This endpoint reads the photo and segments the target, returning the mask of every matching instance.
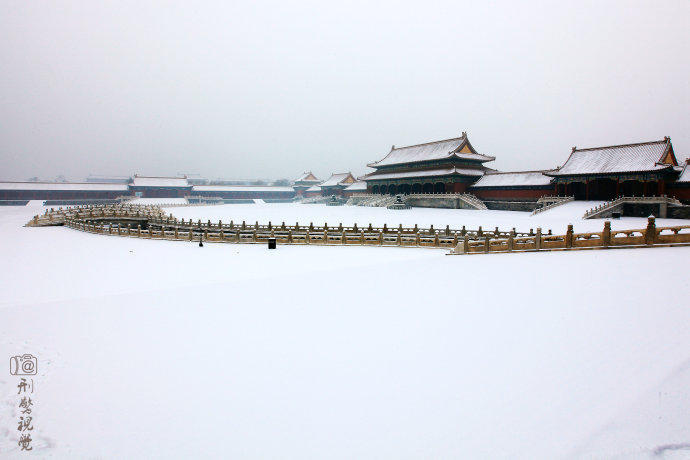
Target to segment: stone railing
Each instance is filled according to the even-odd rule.
[[[573,226],[569,225],[565,235],[543,235],[541,229],[537,229],[536,235],[524,237],[494,237],[487,235],[481,239],[461,238],[457,246],[451,251],[452,255],[490,253],[526,252],[583,249],[624,248],[659,246],[681,246],[690,245],[690,226],[656,227],[654,217],[649,217],[646,229],[628,230],[611,230],[610,222],[606,221],[602,232],[584,233],[573,233]]]
[[[472,194],[467,193],[463,193],[462,195],[461,193],[461,198],[463,199],[469,204],[475,207],[476,209],[481,210],[487,210],[487,208],[483,201],[479,199],[479,198]]]
[[[675,198],[669,197],[665,195],[660,196],[640,197],[624,197],[626,196],[619,197],[611,201],[606,202],[585,212],[583,218],[586,219],[594,218],[614,209],[619,206],[626,203],[637,203],[660,204],[671,204],[680,206],[683,204]]]
[[[538,200],[543,200],[542,203],[546,202],[547,204],[541,207],[534,210],[531,215],[535,215],[548,210],[557,207],[566,203],[574,201],[573,195],[568,197],[543,197]]]
[[[489,234],[495,238],[512,236],[519,237],[534,235],[533,229],[528,232],[502,231],[497,228],[488,232],[480,227],[475,230],[461,229],[451,229],[448,225],[444,229],[397,226],[399,227],[376,227],[371,224],[363,228],[356,224],[349,226],[330,226],[326,223],[322,226],[293,224],[253,224],[217,221],[217,223],[178,219],[170,215],[166,216],[159,208],[151,206],[122,205],[112,206],[73,208],[53,210],[42,216],[35,216],[27,225],[35,226],[52,225],[64,225],[73,229],[102,234],[158,239],[181,240],[197,240],[234,243],[261,243],[272,237],[285,244],[349,244],[454,248],[461,237],[470,240],[480,239]]]
[[[553,235],[550,229],[546,234],[539,228],[534,232],[501,231],[497,228],[487,232],[480,227],[476,230],[452,229],[447,226],[443,229],[411,227],[387,227],[374,227],[371,223],[367,227],[351,226],[316,226],[311,223],[307,226],[279,224],[249,225],[244,221],[240,224],[221,222],[215,223],[178,219],[170,215],[166,216],[160,209],[152,206],[121,205],[117,206],[90,206],[53,210],[41,216],[36,216],[26,225],[62,225],[79,230],[99,234],[156,239],[229,243],[265,243],[271,237],[283,244],[360,245],[385,246],[452,248],[451,254],[497,253],[584,249],[690,245],[690,226],[656,227],[655,217],[649,217],[646,229],[622,230],[611,230],[610,222],[606,221],[602,232],[574,233],[573,226],[569,225],[565,235]]]
[[[86,205],[45,209],[44,214],[34,216],[25,226],[44,226],[63,225],[67,219],[71,218],[75,219],[98,218],[145,218],[164,217],[164,214],[160,207],[152,205],[136,205],[126,204],[100,205]]]

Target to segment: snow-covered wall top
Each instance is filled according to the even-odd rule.
[[[480,187],[500,187],[523,186],[542,186],[549,185],[552,179],[552,178],[544,175],[542,171],[529,171],[525,172],[491,173],[485,175],[471,187],[477,188]]]
[[[189,187],[190,185],[185,177],[155,177],[135,176],[133,180],[132,186],[137,187]]]
[[[128,191],[128,184],[104,183],[55,183],[33,182],[0,182],[0,190],[28,190],[26,191],[37,190],[64,191]]]
[[[294,192],[294,188],[287,186],[233,186],[211,185],[199,185],[193,186],[192,190],[197,192],[212,191],[224,192],[228,191],[237,192]]]

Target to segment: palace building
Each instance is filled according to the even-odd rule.
[[[306,172],[295,181],[293,185],[294,190],[297,196],[303,196],[305,191],[309,189],[310,187],[318,185],[321,181],[310,171]]]
[[[329,196],[333,195],[342,196],[344,195],[344,190],[350,185],[356,182],[356,180],[350,171],[345,173],[333,173],[330,178],[319,185],[320,191],[322,196]]]
[[[367,190],[372,194],[447,193],[461,193],[491,169],[483,165],[487,162],[493,161],[495,157],[482,154],[476,151],[468,139],[467,135],[464,131],[461,137],[397,148],[393,146],[388,154],[380,160],[367,166],[377,170],[361,178],[367,183]]]
[[[153,197],[157,198],[162,197],[184,197],[190,195],[192,190],[192,186],[188,181],[186,176],[176,177],[142,176],[135,174],[129,189],[137,196],[144,197]]]
[[[662,140],[640,143],[581,149],[574,147],[566,162],[556,170],[544,173],[552,178],[556,193],[560,195],[573,196],[578,200],[609,200],[619,196],[650,196],[666,194],[666,184],[675,181],[679,174],[678,164],[669,136]]]
[[[608,200],[623,196],[653,196],[666,195],[690,204],[690,162],[679,165],[669,137],[655,141],[579,149],[574,146],[563,166],[550,170],[500,172],[484,165],[496,158],[477,152],[464,131],[460,137],[391,149],[381,160],[367,165],[375,170],[357,180],[350,172],[334,173],[322,183],[311,171],[303,173],[291,186],[262,186],[193,184],[187,176],[161,177],[135,175],[125,184],[126,178],[93,177],[86,183],[0,182],[0,205],[24,204],[30,200],[46,200],[54,202],[111,202],[136,197],[170,198],[174,197],[231,202],[237,200],[244,202],[259,199],[278,202],[290,201],[296,197],[319,197],[365,195],[472,193],[490,209],[533,209],[540,198],[553,195],[572,196],[577,200]]]

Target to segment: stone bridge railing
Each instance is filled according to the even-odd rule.
[[[523,237],[492,237],[487,235],[481,240],[462,239],[450,254],[468,254],[547,251],[558,250],[647,247],[658,246],[673,246],[690,245],[690,226],[656,227],[654,216],[648,218],[648,224],[645,229],[625,230],[611,230],[611,223],[606,220],[602,232],[580,233],[573,233],[573,226],[569,225],[565,235],[544,235],[538,228],[536,235]]]
[[[225,223],[221,221],[215,223],[178,219],[170,215],[166,216],[160,209],[152,206],[115,205],[111,206],[90,206],[53,210],[41,216],[36,216],[26,225],[64,225],[74,229],[98,234],[155,239],[228,243],[264,243],[273,238],[284,244],[359,245],[411,247],[451,248],[451,254],[497,253],[584,249],[623,248],[690,245],[690,226],[656,227],[655,217],[649,217],[646,229],[612,230],[610,222],[606,221],[602,232],[574,233],[572,224],[568,226],[565,235],[553,235],[550,229],[546,234],[539,228],[534,232],[501,231],[497,228],[487,232],[480,227],[476,230],[444,228],[395,227],[354,226],[303,225],[269,224]]]
[[[68,218],[80,219],[93,218],[112,218],[129,217],[144,218],[165,217],[164,213],[158,206],[150,205],[116,204],[111,205],[88,205],[54,208],[46,209],[44,214],[34,216],[25,226],[46,226],[63,225]]]
[[[258,243],[265,242],[270,238],[276,238],[280,243],[301,244],[347,244],[454,248],[462,237],[471,240],[482,238],[488,234],[495,238],[512,236],[519,237],[535,235],[533,228],[529,232],[518,232],[514,229],[509,231],[477,229],[452,229],[448,226],[439,230],[432,226],[428,228],[395,226],[376,227],[371,224],[362,228],[356,224],[351,226],[307,225],[286,225],[283,221],[280,225],[255,223],[251,224],[219,221],[215,223],[178,219],[170,215],[166,216],[157,206],[118,205],[114,206],[90,206],[51,210],[40,216],[35,216],[27,225],[31,226],[64,225],[74,229],[101,234],[157,239],[206,241],[213,242]]]

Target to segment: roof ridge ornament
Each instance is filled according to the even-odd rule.
[[[467,135],[466,131],[462,131],[462,137],[466,139],[467,139]]]
[[[574,153],[576,150],[577,148],[578,147],[574,146],[573,145],[571,153],[572,151]]]

